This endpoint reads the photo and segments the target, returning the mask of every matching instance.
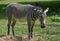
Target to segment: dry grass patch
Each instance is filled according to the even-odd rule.
[[[0,37],[0,41],[29,41],[28,39],[28,35],[16,36],[8,35],[10,36],[4,36]],[[30,41],[44,41],[42,37],[33,37]]]

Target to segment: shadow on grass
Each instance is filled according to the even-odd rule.
[[[46,26],[49,27],[49,26],[54,27],[58,27],[59,28],[60,27],[60,23],[46,23]],[[40,27],[40,24],[36,24],[33,26],[37,27]],[[27,23],[23,24],[25,23],[19,25],[27,25]]]
[[[45,34],[54,35],[60,35],[60,32],[55,32],[51,31],[53,32],[48,32]]]
[[[4,0],[0,0],[1,1],[6,1]]]
[[[47,24],[47,26],[56,27],[60,27],[60,24],[56,23],[50,23],[52,24]]]
[[[0,4],[0,19],[5,19],[7,17],[6,14],[6,8],[7,4]]]
[[[46,33],[46,34],[53,35],[60,35],[60,30],[59,32],[60,26],[60,24],[58,23],[50,23],[52,24],[47,24],[47,27],[50,28]],[[54,30],[51,30],[52,29]]]
[[[60,1],[45,1],[37,2],[39,1],[35,2],[19,2],[17,3],[25,4],[29,4],[36,5],[36,3],[38,3],[37,6],[41,5],[41,4],[45,7],[49,7],[50,8],[48,13],[50,14],[47,14],[48,16],[57,15],[55,14],[60,15]],[[0,19],[5,19],[7,16],[5,10],[6,12],[6,8],[7,4],[0,4]]]

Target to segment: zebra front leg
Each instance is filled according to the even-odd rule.
[[[28,37],[30,41],[30,38],[33,38],[32,34],[33,30],[33,28],[35,21],[31,20],[32,21],[28,22]]]

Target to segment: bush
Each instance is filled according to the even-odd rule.
[[[60,22],[60,17],[56,15],[51,17],[52,22]]]

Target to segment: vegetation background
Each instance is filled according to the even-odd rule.
[[[37,2],[39,2],[39,4],[42,4],[44,6],[49,7],[49,12],[47,14],[46,24],[46,28],[42,29],[41,27],[40,29],[40,24],[38,20],[36,22],[34,26],[34,27],[33,31],[34,29],[33,34],[34,36],[38,36],[43,38],[44,40],[45,41],[60,41],[60,0],[0,0],[0,35],[7,35],[7,16],[5,10],[6,10],[6,6],[10,3],[12,2],[16,2],[24,4],[29,4]],[[17,22],[15,26],[15,34],[17,35],[28,34],[27,27],[27,23],[25,22]],[[11,33],[12,35],[12,32]]]

